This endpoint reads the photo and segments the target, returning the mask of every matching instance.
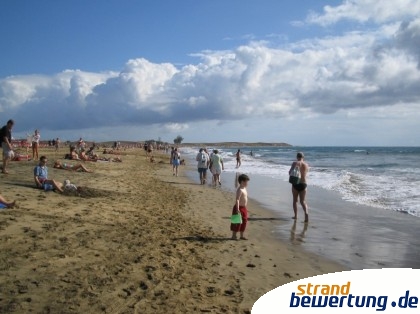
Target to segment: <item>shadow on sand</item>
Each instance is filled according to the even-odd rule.
[[[174,238],[173,240],[175,241],[184,240],[191,242],[211,243],[220,243],[231,240],[228,236],[227,238],[221,237],[205,237],[198,235],[194,236],[190,236],[178,238]]]
[[[35,189],[40,190],[43,190],[37,187],[36,187],[34,183],[24,182],[5,182],[6,185],[18,186],[23,187]]]
[[[263,217],[259,218],[252,217],[248,217],[248,221],[282,221],[286,222],[291,220],[292,219],[282,218],[267,218]],[[229,217],[221,217],[224,219],[231,219],[230,215]]]
[[[167,181],[165,182],[171,184],[186,185],[200,185],[197,183],[187,183],[181,182],[171,181]]]

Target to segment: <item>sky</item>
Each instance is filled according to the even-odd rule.
[[[88,140],[131,140],[160,139],[170,142],[179,134],[188,142],[245,141],[284,142],[305,146],[419,146],[420,120],[420,0],[383,1],[367,0],[302,0],[298,1],[286,0],[185,0],[181,1],[145,0],[86,0],[58,1],[2,0],[0,8],[0,124],[11,118],[15,119],[14,138],[23,137],[37,128],[44,139],[59,138],[73,140],[83,137]]]

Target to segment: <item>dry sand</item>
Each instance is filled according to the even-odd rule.
[[[234,199],[231,193],[198,185],[189,180],[182,168],[180,178],[173,177],[166,157],[158,158],[155,164],[147,163],[142,150],[126,152],[123,163],[85,163],[94,173],[76,173],[49,168],[49,176],[61,182],[68,178],[77,185],[88,187],[82,197],[61,195],[33,188],[32,170],[36,162],[13,162],[8,176],[0,176],[0,189],[3,197],[18,200],[19,208],[0,211],[0,313],[226,313],[249,313],[253,304],[261,295],[282,284],[304,277],[341,270],[342,267],[279,241],[271,235],[274,216],[253,201],[250,205],[251,219],[248,232],[249,241],[229,241],[229,218]],[[51,162],[59,155],[44,150]]]

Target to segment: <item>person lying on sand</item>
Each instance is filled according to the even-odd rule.
[[[124,154],[118,151],[113,150],[111,149],[107,149],[105,148],[103,152],[103,154],[109,154],[120,155],[124,155]]]
[[[29,155],[24,155],[17,152],[16,152],[13,159],[11,160],[14,161],[21,161],[25,160],[26,161],[30,161],[31,159]]]
[[[120,157],[110,158],[103,157],[99,157],[97,160],[97,161],[108,162],[122,162],[122,159]]]
[[[79,154],[79,156],[80,160],[87,161],[91,161],[96,162],[98,160],[98,156],[96,155],[90,155],[89,152],[90,151],[86,152],[85,151],[83,148]]]
[[[4,197],[0,195],[0,204],[2,204],[7,208],[12,208],[16,205],[16,201],[10,202],[6,201]]]
[[[94,150],[95,150],[95,145],[92,145],[88,150],[86,153],[86,154],[90,159],[97,160],[99,158],[98,154],[96,154]]]
[[[92,171],[88,169],[84,166],[81,164],[73,165],[65,163],[61,163],[58,159],[57,161],[55,161],[53,168],[65,170],[72,171],[78,171],[91,173]]]
[[[37,187],[45,190],[49,190],[51,189],[59,191],[61,193],[63,192],[62,185],[62,184],[55,181],[56,180],[48,179],[48,169],[47,164],[48,160],[45,156],[41,156],[39,164],[34,169],[34,177],[35,183]]]

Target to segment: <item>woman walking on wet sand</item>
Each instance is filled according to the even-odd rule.
[[[217,184],[221,185],[221,177],[220,179],[221,174],[224,169],[223,159],[222,158],[219,154],[218,150],[214,150],[210,160],[210,165],[211,171],[213,175],[214,180],[213,180],[215,187]]]
[[[290,177],[289,182],[292,183],[293,205],[294,215],[293,219],[297,219],[298,204],[298,200],[300,200],[300,203],[305,214],[305,222],[308,222],[309,216],[308,210],[308,206],[306,202],[307,184],[306,176],[309,170],[309,166],[304,160],[304,154],[300,152],[297,155],[297,161],[293,162],[289,171],[289,175]]]

